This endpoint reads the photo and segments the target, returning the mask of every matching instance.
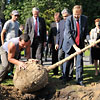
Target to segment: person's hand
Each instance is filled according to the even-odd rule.
[[[89,43],[93,45],[90,46],[92,47],[96,46],[95,41],[96,40],[89,40]]]
[[[48,44],[48,47],[51,48],[52,44]]]
[[[91,47],[95,47],[96,46],[95,42],[92,42],[92,43]]]
[[[81,53],[81,49],[77,47],[75,50],[76,50],[77,54],[80,54]]]
[[[32,63],[33,62],[39,63],[38,62],[40,61],[37,59],[28,59],[28,61]]]
[[[58,50],[59,46],[57,43],[55,46],[55,50]]]
[[[27,66],[26,67],[26,63],[22,62],[20,62],[19,66],[19,70],[24,69],[25,70]]]
[[[78,54],[82,53],[81,52],[81,49],[76,46],[76,44],[73,45],[73,46],[75,50],[77,53]]]

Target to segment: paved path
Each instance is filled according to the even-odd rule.
[[[45,62],[43,57],[43,65],[46,66],[52,65],[52,58],[49,57],[49,59],[48,57],[46,62]]]
[[[85,65],[91,65],[90,62],[90,57],[88,56],[87,56],[83,57],[84,66]]]

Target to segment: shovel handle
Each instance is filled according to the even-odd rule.
[[[67,61],[71,59],[77,55],[78,55],[76,51],[75,53],[74,53],[67,57],[52,65],[46,68],[47,70],[48,71],[49,71],[57,67]],[[94,44],[96,44],[100,42],[100,39],[99,39],[93,43],[91,43],[91,44],[87,46],[82,49],[81,48],[81,53],[94,46]]]

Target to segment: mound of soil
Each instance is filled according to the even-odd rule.
[[[62,88],[58,90],[57,91],[55,83],[51,82],[53,83],[50,83],[44,88],[40,90],[30,94],[25,93],[27,94],[24,94],[22,93],[18,90],[14,88],[16,87],[12,86],[8,86],[0,85],[0,100],[100,100],[100,85],[99,81],[98,83],[92,83],[92,84],[85,87],[77,85],[63,85],[66,86]],[[58,83],[59,85],[59,82]]]

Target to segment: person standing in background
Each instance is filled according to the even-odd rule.
[[[0,47],[2,45],[1,40],[1,34],[5,21],[4,19],[0,18]]]
[[[1,41],[3,46],[4,42],[10,40],[12,38],[18,37],[19,35],[18,31],[19,33],[19,22],[17,21],[19,16],[19,14],[17,10],[13,10],[11,14],[12,18],[9,20],[5,22],[3,29],[1,33]],[[6,39],[5,37],[6,35]]]
[[[100,73],[100,55],[99,57],[100,53],[100,43],[97,44],[93,47],[90,49],[91,58],[94,64],[95,68],[95,74],[97,77],[98,73],[99,73]],[[100,18],[96,18],[98,19],[95,19],[95,25],[96,27],[91,30],[90,33],[90,44],[94,42],[99,39],[100,39]],[[98,71],[98,64],[99,66],[99,72]],[[99,64],[98,63],[99,61]]]
[[[44,57],[45,61],[47,61],[48,51],[49,51],[48,44],[48,30],[46,33],[46,46],[44,48]]]
[[[65,26],[64,36],[63,49],[65,53],[65,57],[67,57],[76,51],[77,52],[76,61],[76,81],[78,85],[84,86],[83,81],[83,52],[82,54],[80,49],[84,48],[84,41],[85,39],[89,40],[90,39],[88,29],[87,17],[84,15],[82,15],[82,6],[80,5],[75,5],[72,10],[73,12],[73,14],[72,15],[67,17],[66,21]],[[74,63],[74,58],[73,58],[65,63],[68,63],[66,64],[70,63]],[[67,68],[66,67],[64,72],[66,72]],[[67,73],[64,73],[65,78],[66,80],[66,76],[65,74]]]
[[[4,42],[6,42],[11,39],[19,36],[19,22],[17,21],[19,16],[19,12],[17,10],[13,10],[11,13],[11,17],[13,17],[11,19],[5,22],[3,29],[1,33],[1,39],[2,44],[3,46]],[[12,67],[12,64],[10,64],[9,69],[10,73],[8,73],[8,77],[9,75],[12,79],[13,75],[13,71],[14,67]],[[19,55],[19,57],[20,57],[20,56]]]
[[[59,31],[56,37],[56,42],[55,49],[58,50],[58,59],[59,61],[63,59],[64,59],[64,55],[65,57],[64,52],[62,48],[64,36],[65,23],[67,18],[70,14],[68,9],[66,8],[64,9],[63,9],[61,13],[63,18],[64,19],[60,20],[60,27],[59,25],[60,30],[59,28],[60,32]],[[62,73],[63,75],[63,63],[61,66]],[[60,79],[63,79],[63,76],[61,76]],[[66,73],[68,74],[70,73]],[[69,75],[65,75],[67,76]]]
[[[51,26],[50,27],[49,39],[48,42],[49,42],[49,46],[51,47],[51,50],[52,50],[52,64],[54,64],[54,63],[58,62],[58,50],[55,49],[55,45],[56,45],[56,37],[58,33],[60,32],[60,13],[59,12],[57,12],[54,14],[54,20],[55,20],[55,22],[51,23]],[[58,75],[58,67],[55,68],[55,69],[53,69],[53,73],[54,73],[54,75]],[[51,46],[50,46],[51,45]]]
[[[24,33],[24,25],[22,23],[19,28],[19,36]]]
[[[35,7],[33,9],[32,7],[32,12],[33,16],[32,17],[27,19],[25,26],[24,34],[28,34],[30,36],[31,44],[31,57],[35,59],[38,59],[39,60],[39,64],[42,64],[42,59],[43,51],[43,47],[45,47],[46,43],[46,26],[44,18],[40,17],[39,16],[39,9]]]

